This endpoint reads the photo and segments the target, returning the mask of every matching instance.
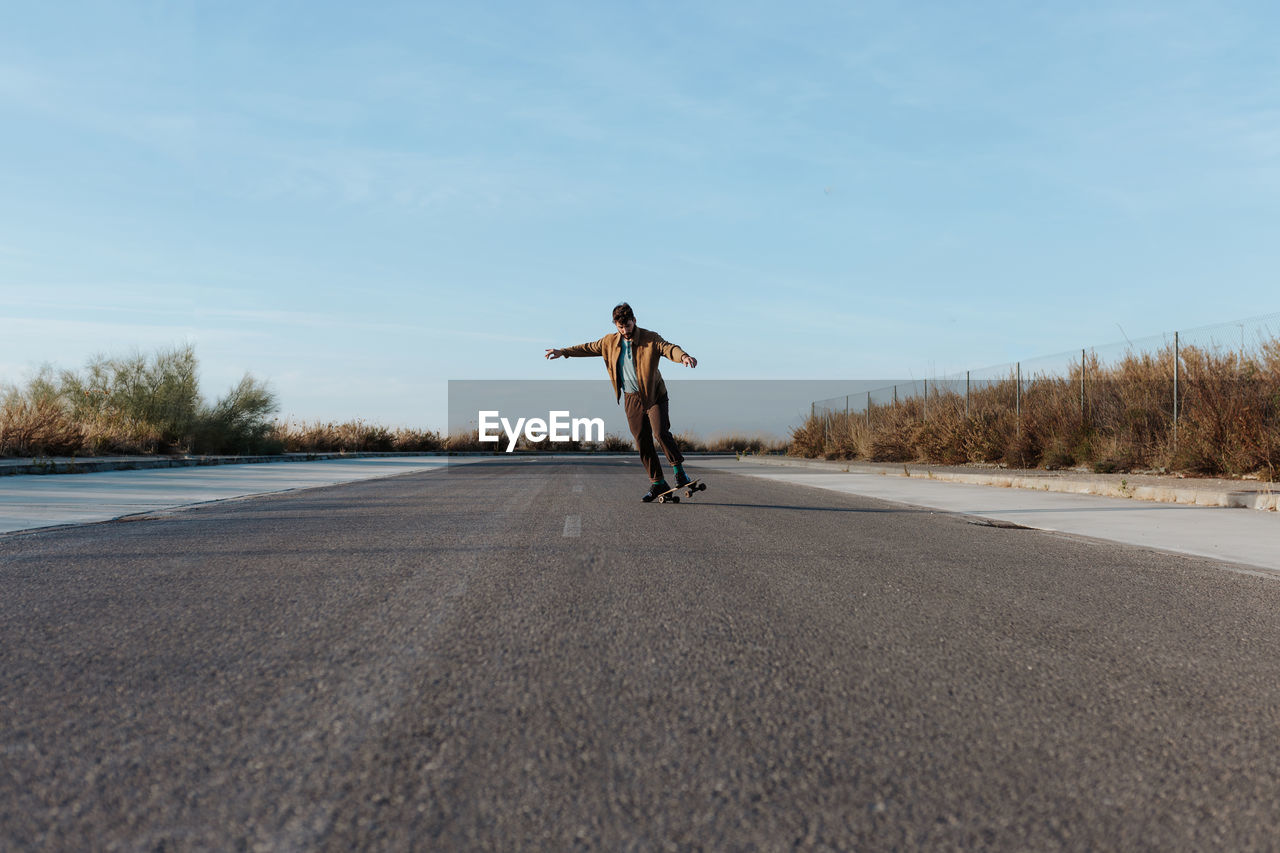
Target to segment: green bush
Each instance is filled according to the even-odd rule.
[[[81,371],[42,369],[23,389],[8,388],[0,401],[0,455],[45,455],[151,453],[166,451],[220,453],[280,452],[268,438],[272,427],[269,417],[277,410],[275,398],[265,385],[248,374],[225,396],[209,406],[201,397],[198,386],[198,360],[190,345],[159,351],[149,357],[137,352],[120,357],[94,356]]]
[[[282,453],[282,443],[272,439],[273,422],[269,418],[278,408],[275,396],[263,383],[246,374],[238,384],[212,406],[201,406],[194,423],[191,444],[192,452],[214,454],[265,453]]]
[[[111,358],[96,355],[81,373],[63,370],[57,392],[77,422],[98,424],[100,433],[121,432],[153,436],[160,449],[179,448],[188,442],[201,414],[201,403],[197,379],[198,366],[194,350],[190,345],[156,352],[151,358],[136,352],[128,356]]]

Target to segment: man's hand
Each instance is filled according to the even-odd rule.
[[[682,363],[686,366],[692,368],[696,368],[697,364],[697,360],[693,357],[687,354],[682,357]]]
[[[548,359],[555,359],[565,357],[562,349],[554,348],[546,350],[545,357]]]

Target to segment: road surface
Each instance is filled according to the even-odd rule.
[[[0,849],[871,849],[1269,849],[1279,835],[1280,751],[1280,586],[1271,575],[1234,572],[1211,560],[985,523],[968,516],[713,470],[709,490],[676,506],[641,505],[644,477],[634,460],[494,460],[450,469],[213,504],[154,517],[0,537]]]

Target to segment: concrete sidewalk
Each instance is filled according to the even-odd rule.
[[[899,465],[896,477],[885,470],[840,464],[786,464],[749,457],[742,460],[691,460],[691,469],[718,470],[971,516],[976,524],[1010,528],[1029,528],[1214,559],[1222,562],[1280,572],[1280,514],[1248,511],[1210,502],[1215,493],[1207,490],[1198,495],[1199,501],[1176,503],[1103,496],[1085,490],[1089,482],[1042,478],[1060,489],[993,488],[938,476],[904,476]]]
[[[425,471],[436,471],[469,461],[440,456],[428,457],[387,456],[292,462],[288,464],[224,464],[213,467],[168,468],[157,470],[115,470],[71,476],[49,476],[22,474],[0,478],[0,534],[40,528],[106,521],[128,516],[208,502]]]
[[[909,478],[1006,488],[1123,498],[1145,501],[1212,507],[1245,508],[1273,512],[1280,508],[1280,483],[1257,480],[1185,477],[1177,474],[1101,474],[1076,470],[1049,471],[1040,469],[1018,470],[989,467],[928,465],[912,463],[880,463],[816,460],[788,457],[747,455],[741,460],[766,465]]]

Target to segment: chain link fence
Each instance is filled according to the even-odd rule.
[[[808,444],[828,456],[865,457],[896,461],[919,459],[944,462],[998,461],[1055,467],[1110,458],[1113,467],[1170,466],[1222,471],[1257,465],[1271,466],[1280,458],[1280,313],[1108,344],[927,379],[899,383],[811,403]],[[1241,451],[1230,459],[1233,441]]]

